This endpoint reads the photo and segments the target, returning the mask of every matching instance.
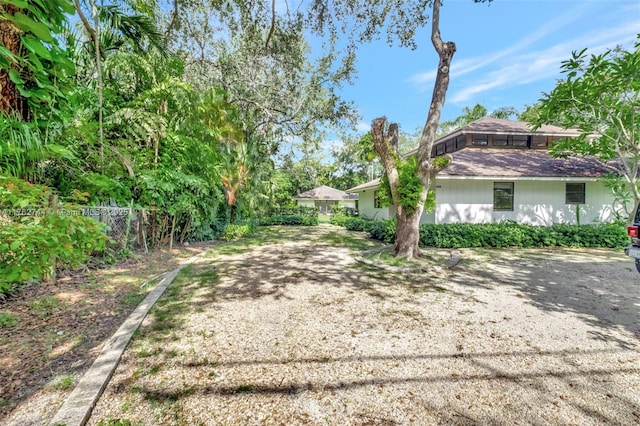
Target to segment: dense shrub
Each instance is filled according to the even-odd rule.
[[[557,224],[549,227],[518,224],[514,222],[505,222],[496,224],[471,224],[467,223],[449,224],[424,224],[420,226],[420,245],[425,246],[445,248],[465,248],[478,247],[491,248],[514,247],[579,247],[602,248],[620,248],[626,246],[629,242],[625,227],[619,224],[575,225]],[[345,218],[342,223],[332,222],[341,225],[350,230],[367,232],[374,238],[387,243],[393,243],[395,236],[395,220],[377,221],[358,218]]]
[[[351,217],[345,214],[340,213],[338,214],[333,214],[330,218],[330,223],[335,225],[344,227],[346,222],[346,221]]]
[[[103,231],[103,225],[90,218],[82,216],[80,207],[69,202],[58,202],[54,193],[47,187],[36,185],[14,178],[0,177],[0,294],[11,291],[18,284],[29,281],[37,281],[60,268],[75,267],[86,261],[92,253],[105,251],[107,238]]]
[[[461,248],[466,247],[485,247],[490,248],[513,247],[552,247],[556,246],[565,247],[617,248],[624,247],[629,241],[625,227],[619,224],[575,225],[558,224],[548,227],[517,224],[513,222],[495,224],[423,224],[420,228],[420,244],[426,246]]]
[[[248,224],[228,224],[220,236],[220,239],[226,241],[235,241],[253,234],[255,230],[255,226],[249,222]]]
[[[262,218],[257,223],[262,226],[279,225],[285,225],[292,226],[296,225],[309,226],[313,226],[318,225],[318,216],[316,215],[312,216],[308,215],[274,215]]]
[[[293,208],[283,208],[267,216],[263,217],[258,220],[258,224],[262,226],[279,225],[287,225],[291,226],[295,225],[312,226],[318,225],[318,211],[316,208],[304,207],[297,207]]]

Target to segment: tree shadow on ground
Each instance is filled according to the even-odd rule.
[[[313,303],[337,309],[341,308],[334,299],[323,299],[323,292],[335,286],[351,294],[366,292],[373,300],[396,301],[406,307],[408,292],[398,292],[396,288],[442,290],[456,297],[469,297],[459,287],[488,292],[497,287],[509,287],[531,305],[546,312],[573,313],[592,327],[591,338],[616,343],[616,346],[580,347],[573,349],[544,350],[534,349],[506,351],[465,349],[461,346],[457,352],[406,351],[399,353],[336,354],[335,342],[317,344],[322,356],[305,356],[303,351],[284,356],[275,351],[266,359],[251,351],[243,359],[220,355],[214,359],[195,350],[193,354],[144,353],[134,343],[130,359],[140,376],[116,376],[111,391],[116,395],[134,391],[153,405],[169,401],[173,410],[181,410],[182,402],[194,395],[230,402],[235,399],[286,396],[296,398],[323,393],[346,393],[366,389],[370,392],[385,386],[409,386],[420,394],[419,401],[424,412],[437,413],[438,423],[473,424],[504,424],[513,409],[531,416],[526,422],[544,423],[544,412],[561,404],[591,421],[604,424],[632,424],[640,418],[640,404],[623,384],[640,375],[634,342],[620,338],[619,329],[637,331],[638,294],[632,285],[635,275],[624,269],[619,259],[600,259],[575,251],[491,251],[482,258],[468,258],[448,276],[422,276],[394,274],[357,265],[352,258],[357,244],[336,247],[333,243],[344,230],[295,228],[286,232],[289,241],[279,244],[265,240],[258,246],[246,245],[244,250],[228,250],[222,257],[213,253],[192,266],[175,284],[182,290],[159,306],[169,319],[181,316],[156,345],[178,340],[187,329],[191,313],[214,311],[222,304],[244,302],[289,301],[299,296],[297,288],[315,289]],[[486,392],[487,386],[495,393],[517,392],[532,399],[521,401],[522,407],[498,407],[489,413],[471,409],[474,398],[447,394],[449,389]],[[186,381],[166,382],[161,386],[144,382],[144,376],[165,371]],[[348,377],[332,372],[336,365],[346,365],[349,371],[377,371],[373,374],[352,374]],[[364,424],[396,424],[389,416],[362,420]],[[325,330],[315,329],[311,341],[320,341]],[[154,336],[153,326],[147,326],[140,337]],[[250,342],[253,338],[239,331],[233,336]],[[288,373],[279,382],[274,380],[283,367]],[[306,370],[319,373],[312,380],[304,375]],[[392,334],[381,334],[379,340],[393,340]],[[634,358],[632,363],[620,364],[626,358]],[[445,412],[439,398],[446,398]],[[218,381],[217,376],[233,378]],[[489,340],[484,347],[494,348]],[[591,395],[586,402],[581,395]]]
[[[547,312],[572,313],[597,330],[590,332],[592,338],[607,341],[613,341],[623,348],[636,347],[640,341],[640,278],[633,268],[633,264],[622,255],[608,250],[552,249],[513,249],[509,250],[492,250],[484,252],[486,262],[478,261],[476,256],[469,250],[461,254],[464,260],[451,276],[451,282],[468,287],[482,286],[489,288],[500,286],[510,286],[535,307]],[[622,329],[630,333],[635,339],[623,340],[611,333]]]

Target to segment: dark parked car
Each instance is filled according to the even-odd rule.
[[[631,238],[631,245],[627,246],[624,250],[626,255],[634,258],[635,260],[636,269],[640,272],[640,204],[636,211],[633,223],[633,225],[627,226],[627,233]]]

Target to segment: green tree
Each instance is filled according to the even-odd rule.
[[[477,104],[472,108],[464,107],[461,115],[452,120],[445,121],[441,122],[439,126],[438,135],[443,136],[454,131],[459,128],[479,119],[488,116],[501,119],[509,119],[512,117],[518,117],[518,110],[514,107],[510,106],[506,107],[501,107],[489,113],[487,108],[481,104]]]
[[[564,76],[550,93],[544,94],[537,109],[537,116],[531,123],[537,128],[544,124],[553,124],[568,128],[574,128],[580,131],[580,137],[557,141],[550,149],[552,154],[559,157],[576,156],[592,158],[610,170],[612,174],[624,180],[635,201],[635,208],[640,202],[640,193],[638,177],[638,169],[640,161],[640,34],[632,50],[624,50],[620,48],[608,50],[601,54],[588,56],[587,49],[574,53],[570,59],[563,62],[561,68]]]
[[[103,165],[105,145],[103,121],[104,109],[104,87],[103,62],[107,57],[107,52],[118,49],[126,45],[138,52],[144,52],[149,44],[163,52],[162,36],[158,31],[154,23],[146,16],[136,13],[129,13],[121,8],[122,4],[118,1],[108,3],[91,0],[73,0],[75,8],[84,30],[85,38],[90,42],[82,44],[84,51],[89,54],[84,56],[86,69],[90,69],[89,64],[93,63],[95,70],[91,75],[95,80],[97,99],[98,121],[98,137],[100,153],[100,164]]]
[[[540,105],[537,103],[530,105],[525,105],[522,111],[517,116],[518,120],[530,123],[534,123],[538,118]],[[553,124],[552,122],[548,124]]]
[[[439,57],[439,63],[429,110],[426,122],[422,132],[417,152],[415,168],[406,161],[399,160],[397,147],[398,135],[397,125],[388,123],[385,117],[375,119],[372,124],[372,133],[375,149],[383,163],[391,194],[397,223],[394,250],[396,256],[404,258],[417,257],[421,255],[419,247],[419,225],[432,180],[438,172],[448,165],[449,157],[431,158],[431,153],[435,139],[441,112],[450,80],[449,71],[456,47],[454,42],[442,42],[439,26],[441,2],[433,0],[431,20],[431,41]]]
[[[63,85],[66,75],[73,72],[73,67],[66,54],[61,48],[55,36],[63,32],[66,21],[66,14],[73,13],[73,7],[68,0],[45,0],[41,1],[23,0],[9,0],[3,2],[0,7],[0,111],[21,121],[29,121],[38,113],[37,119],[46,119],[49,115],[52,102],[56,96],[62,95],[59,88]]]
[[[462,114],[454,119],[451,120],[440,122],[438,134],[443,135],[447,134],[463,126],[488,115],[488,111],[486,107],[480,104],[476,104],[473,108],[463,107]]]
[[[38,177],[38,165],[46,158],[53,155],[58,147],[50,143],[57,126],[55,122],[60,120],[59,113],[65,98],[63,91],[67,89],[68,78],[74,71],[73,63],[56,37],[64,31],[67,13],[73,13],[73,7],[68,0],[49,0],[37,1],[13,0],[0,3],[0,172],[35,182]]]
[[[369,155],[372,150],[372,141],[369,134],[366,134],[370,137],[343,137],[341,143],[332,148],[333,170],[329,186],[339,189],[344,190],[351,188],[371,180],[375,177],[379,176],[381,169],[378,159]]]

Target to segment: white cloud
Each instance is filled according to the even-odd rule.
[[[612,26],[607,24],[607,19],[601,19],[598,27],[593,26],[584,28],[584,33],[571,39],[558,40],[556,33],[581,19],[590,6],[586,1],[560,15],[513,44],[503,49],[479,56],[462,58],[453,62],[450,73],[452,79],[449,98],[453,103],[471,103],[477,95],[496,89],[506,89],[542,80],[560,76],[561,62],[570,58],[572,52],[587,47],[589,53],[597,54],[617,45],[631,45],[640,31],[640,20],[634,19]],[[438,69],[434,68],[423,73],[416,74],[410,77],[409,82],[422,92],[431,90]],[[624,7],[624,16],[635,17],[640,10],[640,3]],[[535,44],[540,45],[543,39],[556,41],[546,48],[530,49]],[[464,87],[456,90],[455,86],[461,84],[460,76],[465,76]],[[621,9],[607,11],[618,14]]]
[[[461,76],[490,65],[494,64],[501,59],[509,57],[514,53],[523,51],[523,50],[552,33],[563,26],[568,24],[578,19],[580,15],[580,9],[584,9],[584,6],[580,6],[557,17],[553,20],[548,22],[537,30],[518,41],[514,44],[504,49],[482,56],[470,58],[465,58],[459,61],[454,61],[451,67],[450,73],[450,77],[453,78]],[[427,86],[435,80],[437,69],[433,69],[426,72],[417,74],[411,77],[410,81],[422,90],[428,89]]]
[[[359,122],[358,123],[356,129],[360,132],[369,132],[371,129],[371,123],[361,121]]]
[[[598,54],[617,45],[626,45],[636,40],[636,35],[640,30],[640,21],[635,21],[603,31],[599,30],[588,33],[578,38],[571,39],[554,45],[546,49],[511,56],[500,62],[491,64],[486,63],[485,69],[491,65],[498,66],[473,79],[462,89],[453,91],[450,98],[453,103],[466,103],[472,100],[475,95],[497,88],[507,88],[530,83],[559,75],[561,62],[570,58],[572,52],[585,46],[589,46],[588,53]]]

